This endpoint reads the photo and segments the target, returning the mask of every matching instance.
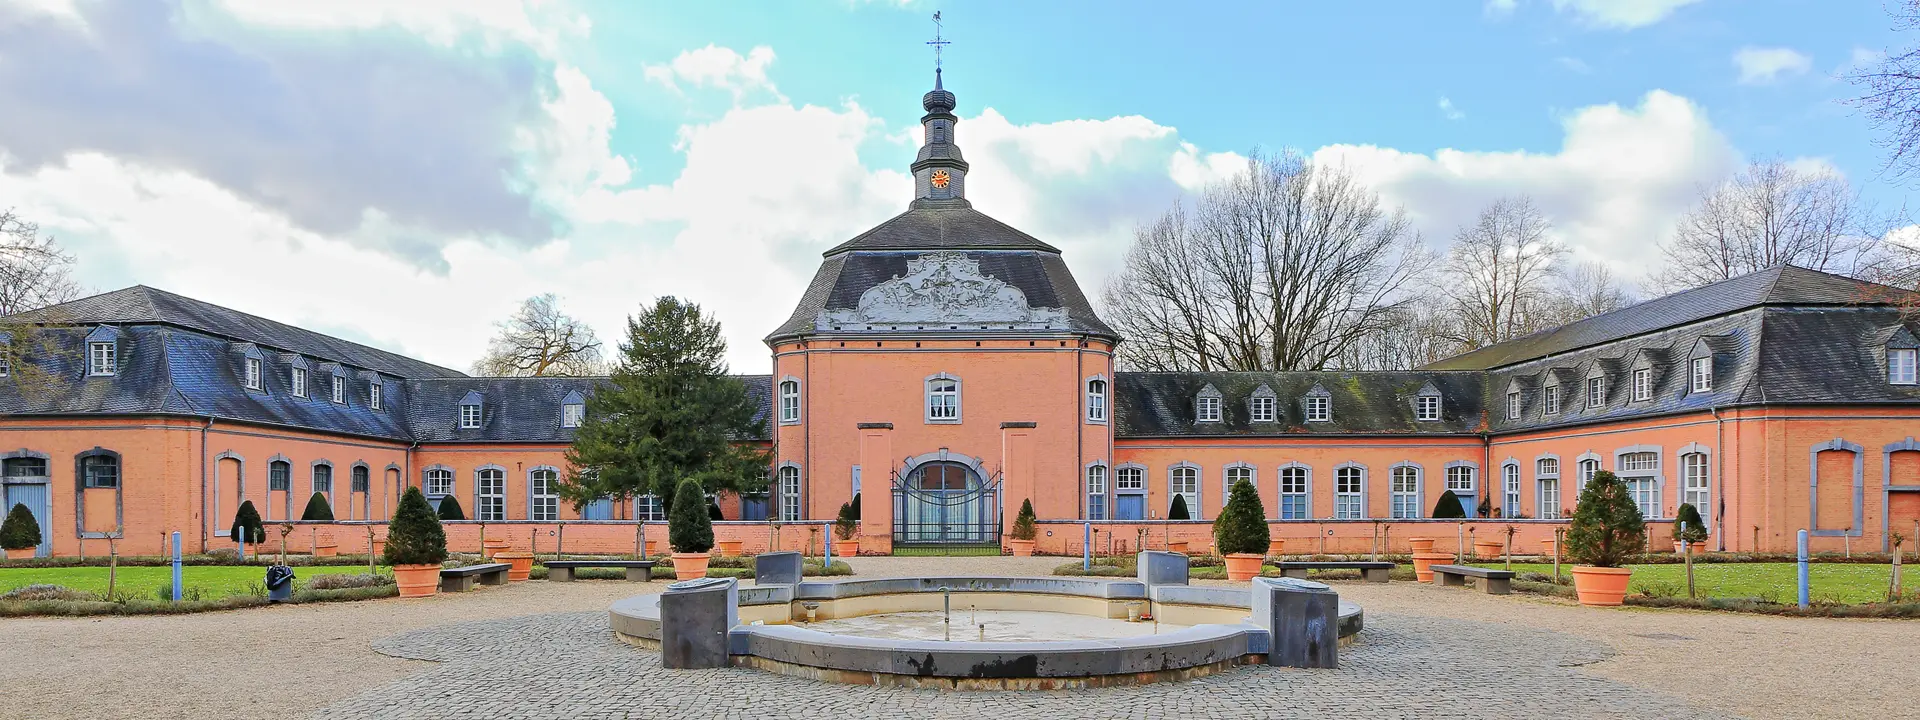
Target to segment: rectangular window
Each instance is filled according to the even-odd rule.
[[[89,357],[89,375],[114,375],[117,370],[117,353],[115,344],[111,342],[98,342],[90,344]]]
[[[1543,405],[1545,414],[1558,414],[1560,411],[1560,387],[1557,385],[1550,385],[1545,387]]]
[[[1362,470],[1357,467],[1348,466],[1336,469],[1335,508],[1335,519],[1364,519],[1364,507],[1362,495]]]
[[[1512,420],[1517,420],[1521,417],[1522,402],[1520,392],[1509,392],[1507,395],[1507,419]]]
[[[563,416],[562,421],[563,427],[576,428],[580,426],[584,418],[584,404],[568,404],[563,406]]]
[[[1574,490],[1576,497],[1576,505],[1578,501],[1577,497],[1580,492],[1584,490],[1585,485],[1593,478],[1600,468],[1600,461],[1593,459],[1583,459],[1577,463],[1577,485]]]
[[[444,496],[454,494],[454,477],[452,471],[447,469],[429,469],[426,474],[424,493],[430,496]]]
[[[84,487],[110,489],[119,487],[119,463],[117,458],[106,455],[94,455],[83,458],[82,465]]]
[[[1170,471],[1169,490],[1169,517],[1171,517],[1171,505],[1173,497],[1183,498],[1189,519],[1197,520],[1202,518],[1198,503],[1199,499],[1198,472],[1196,468],[1183,466],[1174,468]]]
[[[1115,489],[1119,491],[1144,491],[1144,472],[1142,468],[1134,467],[1124,467],[1117,470],[1115,478]]]
[[[1105,422],[1107,417],[1107,384],[1105,380],[1096,379],[1088,381],[1087,400],[1087,422]]]
[[[331,399],[334,403],[345,404],[346,400],[345,383],[345,378],[338,376],[331,377],[332,385]]]
[[[1650,452],[1637,452],[1623,455],[1619,462],[1619,468],[1622,472],[1643,471],[1653,471],[1658,469],[1658,454]]]
[[[779,469],[779,497],[780,517],[781,521],[797,521],[801,519],[801,487],[800,468],[792,466],[786,466]]]
[[[1283,520],[1303,520],[1308,518],[1308,469],[1297,466],[1291,466],[1280,469],[1280,511],[1279,518]]]
[[[1913,349],[1889,349],[1887,353],[1888,375],[1889,382],[1893,384],[1915,384],[1920,381],[1916,371],[1916,354],[1920,352]]]
[[[1708,357],[1694,359],[1691,364],[1691,392],[1708,392],[1712,390],[1713,373],[1712,368],[1712,359]]]
[[[304,398],[308,397],[307,382],[307,370],[305,369],[296,367],[291,369],[291,378],[290,383],[293,395],[297,397]]]
[[[332,498],[332,467],[328,465],[314,465],[312,469],[312,491]]]
[[[1644,517],[1649,518],[1661,517],[1656,474],[1628,474],[1632,473],[1657,473],[1659,469],[1659,454],[1652,452],[1636,452],[1622,455],[1617,462],[1617,468]]]
[[[1681,501],[1693,505],[1704,520],[1712,516],[1708,504],[1710,496],[1709,489],[1708,456],[1703,453],[1690,453],[1682,456],[1682,484]]]
[[[535,521],[557,521],[559,500],[555,488],[557,477],[556,471],[549,469],[535,469],[529,477],[531,500],[529,510],[529,519]]]
[[[254,358],[245,358],[245,388],[257,390],[261,388],[261,360]]]
[[[1107,498],[1106,467],[1098,465],[1094,465],[1087,468],[1087,520],[1107,520]]]
[[[1419,468],[1407,465],[1393,467],[1390,474],[1390,486],[1391,516],[1396,519],[1420,517],[1421,501],[1419,494]]]
[[[784,423],[794,423],[799,421],[800,411],[799,382],[790,380],[780,382],[780,421]]]
[[[959,382],[955,380],[942,378],[928,381],[927,406],[927,421],[932,422],[957,422],[960,418]]]
[[[1604,406],[1605,402],[1604,385],[1604,378],[1594,377],[1587,380],[1587,394],[1586,405],[1590,408],[1598,408]]]
[[[1538,518],[1543,519],[1560,519],[1562,514],[1558,478],[1539,478],[1540,488],[1538,502]]]
[[[1305,419],[1309,422],[1330,422],[1330,397],[1322,395],[1313,395],[1305,398]]]
[[[1257,396],[1250,399],[1249,408],[1251,422],[1275,422],[1277,400],[1273,397]]]
[[[369,386],[369,406],[372,410],[379,411],[382,407],[382,385],[376,381]]]
[[[1520,513],[1521,509],[1521,474],[1519,464],[1508,464],[1503,467],[1504,494],[1503,517],[1511,518]]]
[[[370,489],[370,469],[364,466],[357,466],[351,469],[350,484],[350,492],[357,493],[367,493]]]
[[[1632,381],[1632,393],[1634,402],[1642,402],[1652,399],[1652,370],[1647,368],[1633,370]]]
[[[10,373],[10,360],[5,354],[8,346],[0,343],[0,378],[8,377]]]
[[[1221,400],[1218,396],[1207,395],[1196,398],[1196,422],[1221,422]]]
[[[481,427],[482,415],[482,406],[477,404],[464,404],[459,407],[461,412],[460,419],[460,427],[469,429]]]
[[[1424,395],[1417,397],[1417,419],[1421,421],[1437,421],[1441,419],[1441,397],[1437,395]]]
[[[667,513],[658,496],[648,494],[635,497],[635,516],[637,520],[644,522],[665,522]]]
[[[475,519],[483,521],[505,521],[505,494],[504,471],[497,469],[486,469],[478,472],[476,479],[477,513]]]
[[[268,490],[285,492],[290,490],[290,467],[288,463],[275,461],[269,464]]]

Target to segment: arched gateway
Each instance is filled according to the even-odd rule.
[[[1000,541],[1000,488],[997,478],[987,477],[977,460],[950,457],[943,452],[908,462],[892,479],[893,541],[897,546],[948,547],[977,545],[998,548]]]

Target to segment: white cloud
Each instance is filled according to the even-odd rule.
[[[1527,194],[1552,218],[1557,232],[1582,258],[1603,261],[1625,278],[1637,278],[1648,272],[1645,260],[1658,242],[1670,234],[1675,219],[1692,204],[1700,187],[1725,177],[1738,164],[1738,153],[1709,122],[1703,110],[1687,99],[1662,91],[1653,91],[1632,109],[1609,104],[1582,109],[1563,119],[1564,141],[1557,153],[1443,150],[1429,155],[1372,146],[1335,145],[1318,150],[1313,157],[1322,162],[1345,163],[1393,204],[1402,205],[1433,247],[1444,248],[1455,231],[1494,198]]]
[[[1558,56],[1553,60],[1556,64],[1569,71],[1580,74],[1591,74],[1592,70],[1591,66],[1587,63],[1579,58],[1568,56]]]
[[[1453,121],[1457,121],[1465,118],[1466,116],[1464,112],[1457,109],[1451,100],[1445,96],[1441,96],[1438,101],[1437,106],[1443,117],[1448,120]]]
[[[1854,71],[1867,69],[1885,59],[1887,55],[1884,51],[1856,46],[1850,50],[1848,59],[1845,63],[1835,69],[1834,74],[1839,75]]]
[[[397,3],[386,0],[331,0],[327,2],[284,2],[280,0],[215,0],[215,4],[227,15],[252,25],[304,31],[364,30],[388,26],[398,27],[441,46],[452,47],[468,37],[478,37],[494,49],[516,44],[530,46],[550,55],[566,35],[583,35],[591,25],[584,15],[566,14],[553,5],[515,0],[409,0]]]
[[[1811,66],[1811,57],[1792,49],[1783,47],[1769,48],[1749,46],[1736,50],[1731,60],[1738,70],[1740,83],[1750,85],[1769,84],[1784,78],[1804,74]]]
[[[768,77],[767,71],[775,59],[775,52],[768,46],[756,46],[743,56],[733,49],[710,44],[706,47],[682,52],[669,63],[648,65],[643,68],[644,77],[678,91],[682,83],[696,87],[711,87],[729,90],[738,97],[752,90],[762,89],[777,95],[777,90]]]
[[[1613,29],[1632,29],[1660,22],[1681,7],[1695,3],[1701,0],[1551,0],[1555,11],[1573,14],[1584,23],[1592,26]],[[1487,0],[1483,5],[1483,13],[1489,17],[1502,18],[1513,14],[1520,0]]]

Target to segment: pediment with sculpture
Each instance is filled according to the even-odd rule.
[[[899,329],[894,325],[913,324],[916,329],[986,329],[1003,325],[1010,329],[1066,329],[1066,309],[1031,307],[1021,289],[981,271],[978,261],[959,251],[927,252],[908,260],[907,272],[875,285],[862,294],[855,309],[823,310],[815,322],[819,330],[866,330]]]

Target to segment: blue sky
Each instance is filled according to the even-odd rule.
[[[786,317],[825,249],[905,208],[919,97],[931,84],[930,13],[946,15],[948,87],[960,95],[959,142],[975,165],[969,187],[976,206],[1063,248],[1083,287],[1095,295],[1124,252],[1130,230],[1239,164],[1249,149],[1291,149],[1349,167],[1410,217],[1436,251],[1477,208],[1503,194],[1530,193],[1581,258],[1607,264],[1630,281],[1699,192],[1750,159],[1775,156],[1844,174],[1867,198],[1890,210],[1903,207],[1912,188],[1883,179],[1873,133],[1847,106],[1846,68],[1920,39],[1895,34],[1881,4],[1759,0],[1494,0],[1490,2],[1268,3],[1028,2],[522,3],[505,0],[285,4],[253,0],[33,0],[0,8],[0,106],[25,109],[0,120],[0,203],[37,220],[75,251],[83,281],[101,291],[141,282],[463,368],[480,352],[492,322],[529,294],[553,292],[612,341],[625,315],[656,294],[680,294],[709,306],[726,324],[736,370],[761,371],[769,364],[759,337]]]

